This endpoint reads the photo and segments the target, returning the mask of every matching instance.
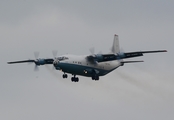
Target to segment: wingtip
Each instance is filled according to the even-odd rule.
[[[161,52],[169,52],[166,50],[161,50]]]

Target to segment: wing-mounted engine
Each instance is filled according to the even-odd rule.
[[[117,59],[117,55],[113,54],[98,54],[94,55],[90,55],[86,57],[88,61],[92,62],[90,63],[103,62],[115,60]]]
[[[36,63],[34,64],[39,65],[52,64],[53,64],[53,61],[55,60],[51,59],[38,59],[33,61]]]

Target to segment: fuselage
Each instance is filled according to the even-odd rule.
[[[73,75],[79,75],[89,77],[91,77],[94,73],[98,75],[98,76],[102,76],[107,74],[122,65],[119,61],[116,60],[114,61],[101,62],[99,63],[97,62],[93,63],[89,61],[86,59],[86,55],[82,56],[72,55],[65,55],[61,57],[55,59],[56,64],[54,64],[54,67],[58,70],[60,70],[65,73],[69,73]]]

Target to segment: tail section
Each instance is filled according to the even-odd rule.
[[[120,53],[119,41],[118,37],[119,36],[115,34],[114,37],[114,39],[113,44],[111,49],[112,53],[116,54]]]

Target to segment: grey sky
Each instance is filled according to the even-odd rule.
[[[102,120],[109,119],[121,119],[125,120],[129,119],[136,120],[152,120],[156,119],[161,120],[165,119],[170,120],[174,118],[173,112],[174,110],[174,101],[173,50],[173,45],[174,17],[173,13],[174,9],[174,4],[173,0],[145,0],[140,0],[121,1],[114,0],[106,1],[102,0],[88,1],[75,0],[73,1],[68,0],[64,1],[54,0],[14,0],[0,0],[0,39],[1,43],[0,50],[1,59],[0,66],[0,119],[7,120],[11,119],[14,120],[36,120],[40,119],[45,120],[49,119],[54,120],[61,119],[65,120],[70,119],[98,119]],[[169,53],[149,54],[139,58],[134,58],[134,60],[144,60],[144,63],[130,64],[119,68],[106,76],[102,77],[100,81],[95,82],[88,78],[80,77],[80,82],[75,84],[70,81],[71,74],[67,80],[61,79],[62,73],[59,71],[52,71],[52,66],[41,66],[38,72],[33,72],[34,64],[28,64],[6,65],[7,61],[30,59],[34,58],[33,51],[39,51],[41,58],[52,57],[51,50],[58,50],[59,55],[70,53],[79,55],[84,54],[89,54],[89,48],[95,47],[96,53],[100,51],[104,53],[108,53],[112,43],[114,34],[119,34],[120,44],[124,51],[167,49]]]

